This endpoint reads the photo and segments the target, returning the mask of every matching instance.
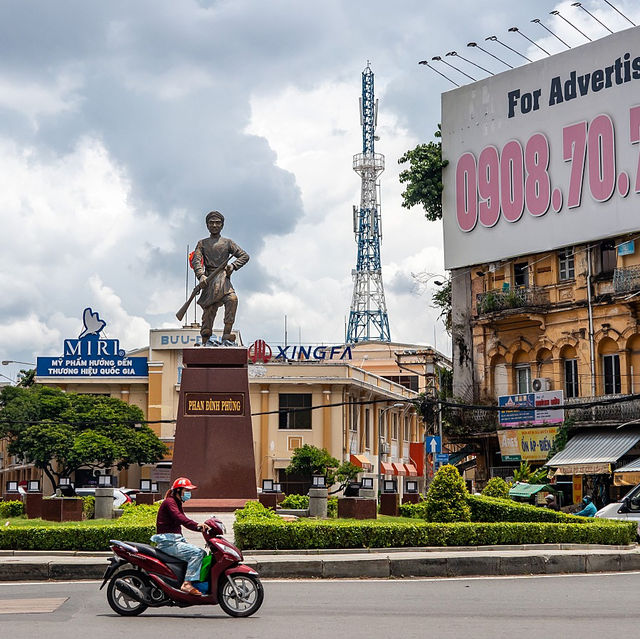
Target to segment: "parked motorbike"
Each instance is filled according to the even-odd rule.
[[[229,616],[246,617],[255,613],[262,605],[264,593],[257,571],[243,564],[242,552],[222,536],[226,531],[224,524],[215,517],[204,522],[209,527],[202,532],[208,552],[211,556],[211,567],[208,581],[195,584],[204,594],[199,596],[186,593],[180,590],[186,572],[187,562],[167,554],[148,544],[111,540],[110,545],[114,555],[109,560],[110,564],[104,575],[101,590],[107,584],[107,599],[110,607],[121,616],[137,616],[150,607],[176,606],[185,607],[196,605],[219,605]]]

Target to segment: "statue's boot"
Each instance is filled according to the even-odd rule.
[[[236,337],[235,334],[231,334],[232,328],[232,324],[225,324],[224,327],[224,331],[222,336],[222,340],[224,341],[235,342]]]

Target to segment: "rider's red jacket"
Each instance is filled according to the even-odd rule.
[[[170,533],[181,534],[181,526],[184,526],[190,530],[197,531],[199,524],[186,516],[183,510],[182,503],[177,500],[174,496],[170,495],[164,499],[159,509],[156,522],[157,534]]]

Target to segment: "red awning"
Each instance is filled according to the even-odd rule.
[[[385,462],[380,462],[381,472],[381,474],[388,475],[393,475],[394,473],[394,469],[391,463]]]
[[[370,471],[373,469],[373,465],[365,455],[359,454],[350,454],[350,462],[355,465],[360,467],[366,471]]]
[[[418,474],[416,466],[412,463],[405,463],[404,465],[407,471],[407,475],[413,477],[418,476]]]
[[[403,463],[399,463],[393,462],[392,465],[394,469],[394,475],[403,476],[407,475],[407,472]]]

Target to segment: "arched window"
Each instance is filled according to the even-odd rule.
[[[603,385],[603,392],[605,395],[618,394],[621,392],[621,380],[620,361],[617,343],[609,337],[605,337],[600,342],[598,346],[598,351],[600,356]]]
[[[514,386],[516,394],[531,393],[531,365],[529,359],[529,355],[523,351],[520,350],[515,353],[513,358],[514,376]]]
[[[630,378],[629,392],[633,394],[640,392],[640,335],[634,335],[627,341],[627,346],[629,353],[629,380]]]
[[[546,348],[541,348],[536,355],[536,377],[549,379],[551,384],[551,388],[555,388],[556,382],[553,376],[553,371],[552,354],[550,350]]]
[[[579,397],[579,382],[578,361],[577,352],[573,346],[565,346],[561,352],[561,358],[563,362],[563,367],[564,387],[566,398]]]

